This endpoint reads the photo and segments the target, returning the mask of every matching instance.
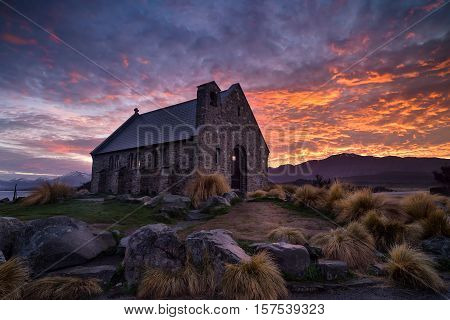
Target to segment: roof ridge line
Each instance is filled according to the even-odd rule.
[[[165,109],[181,105],[182,104],[183,104],[197,100],[198,99],[193,99],[189,100],[172,105],[161,108],[154,110],[149,111],[141,114],[139,115],[143,115],[151,113],[158,111],[165,110]]]

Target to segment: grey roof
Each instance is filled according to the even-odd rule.
[[[96,148],[92,152],[92,154],[98,154],[140,147],[169,142],[177,141],[190,138],[196,134],[196,120],[197,100],[191,100],[186,102],[142,114],[135,114],[130,118],[104,141]]]

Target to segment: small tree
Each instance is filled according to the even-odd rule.
[[[448,187],[450,187],[450,166],[444,166],[442,167],[441,168],[441,172],[433,171],[433,173],[435,180],[442,184],[443,184]]]

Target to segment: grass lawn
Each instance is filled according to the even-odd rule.
[[[141,204],[123,203],[115,200],[111,200],[102,202],[82,201],[73,199],[59,203],[30,206],[24,206],[20,204],[6,204],[0,205],[0,216],[13,217],[23,220],[30,220],[50,217],[53,216],[63,215],[75,218],[91,224],[110,224],[120,221],[121,222],[117,225],[111,229],[125,230],[135,228],[146,224],[162,222],[165,223],[172,223],[172,221],[159,215],[155,210],[144,207],[140,208]],[[127,214],[131,215],[122,221],[121,221]]]

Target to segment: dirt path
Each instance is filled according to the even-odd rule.
[[[322,219],[302,216],[301,212],[294,211],[281,207],[273,202],[243,202],[232,207],[228,214],[218,216],[212,219],[187,228],[179,232],[180,236],[184,238],[188,234],[194,231],[217,229],[226,229],[232,232],[234,239],[250,241],[265,241],[268,233],[275,228],[282,226],[288,226],[303,229],[308,236],[331,229],[332,224]]]

